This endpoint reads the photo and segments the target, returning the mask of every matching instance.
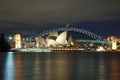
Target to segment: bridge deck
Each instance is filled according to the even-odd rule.
[[[107,41],[95,40],[86,40],[78,39],[77,41],[78,43],[82,42],[86,42],[97,43],[108,44],[112,44],[112,42],[111,41]]]

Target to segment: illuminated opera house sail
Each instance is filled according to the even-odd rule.
[[[40,43],[43,43],[40,45],[42,45],[48,47],[53,46],[51,47],[63,46],[67,45],[71,45],[71,42],[73,44],[71,37],[67,40],[67,31],[65,31],[59,34],[58,33],[59,32],[55,31],[52,32],[48,35],[46,39],[45,38],[43,42],[43,39],[39,38],[37,38],[36,43],[37,48],[39,46],[40,46],[39,42]]]

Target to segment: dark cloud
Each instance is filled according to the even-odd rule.
[[[82,21],[97,20],[118,19],[120,18],[120,14],[118,17],[115,17],[114,14],[116,14],[120,13],[120,1],[116,0],[51,0],[53,1],[47,0],[2,0],[4,1],[0,2],[0,19],[3,20],[8,20],[32,23],[44,23],[48,22],[53,23],[60,23]],[[113,16],[108,16],[111,14],[113,14]]]
[[[49,0],[1,0],[0,3],[0,29],[1,29],[5,30],[7,28],[11,28],[15,30],[17,29],[21,30],[32,29],[33,27],[37,29],[38,28],[43,26],[40,25],[49,24],[59,24],[74,23],[91,22],[95,22],[108,21],[106,20],[113,21],[120,20],[120,0],[51,0],[53,1]]]

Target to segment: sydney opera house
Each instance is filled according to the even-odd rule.
[[[59,34],[58,33],[57,31],[54,31],[52,32],[48,35],[46,39],[45,38],[37,37],[36,40],[36,47],[44,47],[42,46],[47,47],[61,47],[68,46],[72,46],[76,45],[76,43],[74,39],[70,36],[68,39],[67,35],[67,31],[65,31]]]

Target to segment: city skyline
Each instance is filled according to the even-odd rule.
[[[106,1],[102,0],[98,1],[92,0],[91,1],[87,0],[78,0],[74,1],[72,0],[66,1],[68,0],[52,1],[47,0],[45,1],[33,0],[27,1],[29,0],[18,0],[20,1],[13,0],[11,1],[8,0],[4,1],[0,1],[0,32],[2,32],[6,34],[19,33],[23,32],[24,33],[32,33],[41,31],[44,29],[54,28],[59,27],[55,25],[64,25],[63,27],[67,24],[73,24],[78,25],[77,27],[87,30],[102,36],[105,37],[113,35],[114,36],[120,37],[119,31],[120,23],[120,1],[118,0],[114,0]]]

